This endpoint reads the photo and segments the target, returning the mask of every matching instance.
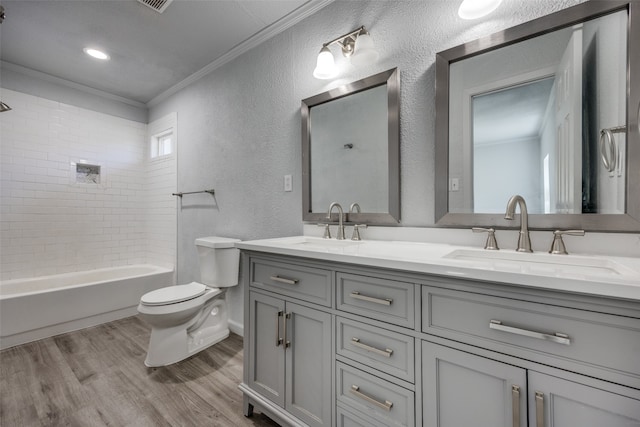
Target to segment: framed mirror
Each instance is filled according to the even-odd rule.
[[[582,229],[594,231],[640,232],[640,130],[638,126],[640,111],[640,4],[632,2],[593,0],[439,53],[436,59],[436,221],[438,226],[514,226],[503,219],[508,197],[521,194],[527,202],[530,229]]]
[[[400,217],[399,106],[399,72],[395,68],[303,100],[301,108],[302,134],[303,221],[327,223],[327,212],[331,202],[338,202],[343,208],[349,222],[365,224],[398,224]],[[360,206],[361,213],[348,211],[353,202]],[[338,221],[337,213],[334,209],[331,221]]]

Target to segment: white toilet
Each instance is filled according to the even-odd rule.
[[[170,286],[146,293],[141,298],[138,311],[142,319],[152,326],[152,330],[145,365],[149,367],[165,366],[182,360],[228,337],[229,333],[226,303],[224,299],[226,288],[238,285],[239,251],[233,244],[241,240],[214,236],[196,239],[195,243],[198,251],[201,283],[195,282],[184,285]]]

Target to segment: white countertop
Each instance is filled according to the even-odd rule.
[[[296,256],[320,260],[332,261],[453,277],[512,284],[530,287],[640,301],[640,258],[612,257],[598,255],[552,255],[541,252],[530,254],[516,252],[512,250],[488,251],[478,248],[445,244],[396,241],[367,240],[356,242],[348,240],[340,241],[307,236],[288,237],[240,242],[235,245],[241,249],[276,254]]]

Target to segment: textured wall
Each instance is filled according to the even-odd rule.
[[[336,1],[307,19],[222,67],[150,110],[151,120],[172,111],[178,112],[181,143],[178,154],[178,187],[181,192],[215,186],[217,196],[213,201],[206,195],[185,200],[179,212],[178,279],[183,283],[197,278],[197,260],[193,240],[198,236],[214,234],[249,239],[302,234],[301,193],[300,100],[335,87],[395,67],[399,68],[401,75],[401,202],[403,226],[431,226],[434,221],[435,57],[436,52],[581,2],[577,0],[545,0],[507,1],[490,17],[474,21],[463,21],[457,17],[458,1],[444,0],[422,1]],[[312,73],[318,51],[323,43],[364,24],[370,31],[380,53],[380,59],[373,65],[356,68],[347,65],[339,78],[329,82],[313,79]],[[231,291],[231,319],[241,323],[240,288]],[[294,192],[282,192],[284,174],[294,174]]]

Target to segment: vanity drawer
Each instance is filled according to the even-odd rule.
[[[409,328],[414,328],[414,284],[405,282],[344,273],[337,273],[337,309]]]
[[[331,307],[331,272],[326,270],[286,263],[268,260],[252,258],[251,263],[251,286],[262,289],[301,299],[318,304]]]
[[[336,317],[337,335],[336,353],[409,382],[414,383],[414,338],[352,320]]]
[[[413,426],[415,415],[415,399],[413,391],[408,390],[340,362],[336,362],[337,394],[337,400],[352,408],[365,413],[378,420],[385,425],[404,426]]]
[[[493,296],[424,286],[422,292],[423,313],[422,328],[423,332],[439,335],[510,354],[522,355],[522,349],[527,350],[526,358],[533,358],[543,363],[548,363],[547,356],[561,357],[636,376],[640,376],[640,319]]]
[[[387,425],[373,418],[371,418],[366,414],[348,407],[344,407],[340,404],[336,405],[337,423],[337,427],[387,427]]]

